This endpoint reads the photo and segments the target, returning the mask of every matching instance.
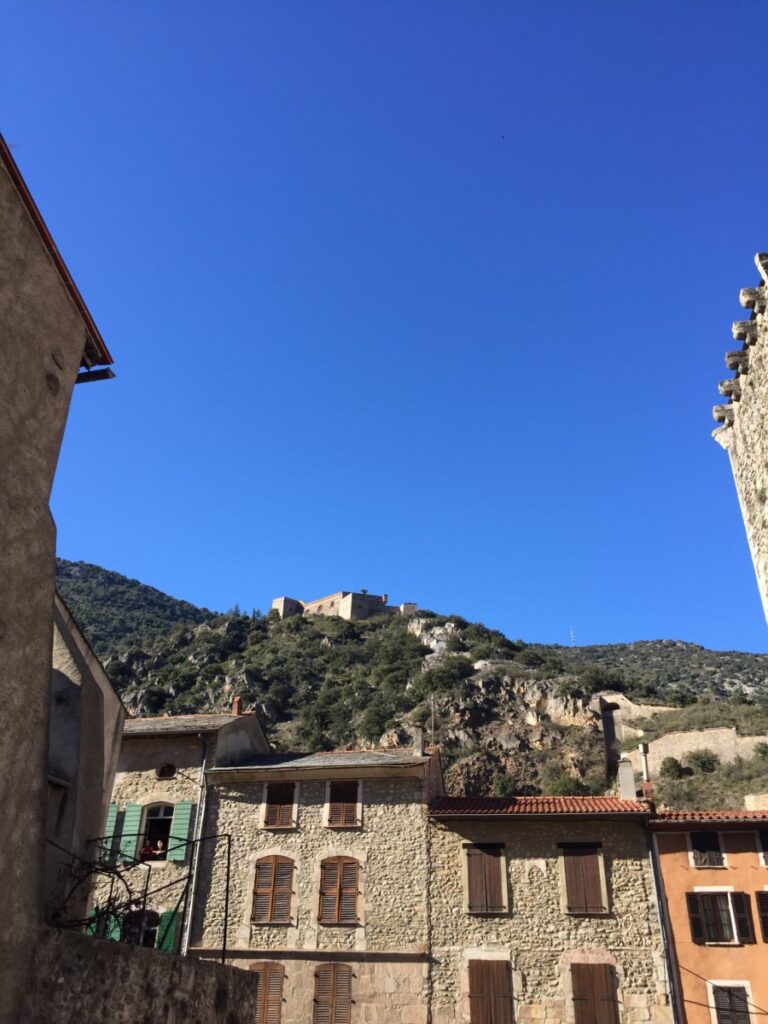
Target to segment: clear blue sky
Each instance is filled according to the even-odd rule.
[[[593,643],[676,637],[717,647],[766,650],[768,639],[726,455],[709,437],[740,287],[757,283],[752,254],[768,246],[765,109],[767,6],[764,2],[359,2],[10,2],[4,7],[0,125],[115,359],[116,381],[77,388],[53,497],[61,556],[95,562],[211,608],[266,608],[277,593],[307,598],[360,587],[474,619],[532,641]]]

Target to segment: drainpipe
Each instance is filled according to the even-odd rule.
[[[675,1024],[685,1024],[686,1018],[684,1012],[682,997],[679,987],[679,977],[677,961],[663,880],[659,866],[658,847],[655,836],[650,832],[650,823],[646,823],[646,832],[649,857],[654,894],[656,898],[657,916],[661,936],[665,970]]]
[[[196,820],[193,841],[193,852],[189,883],[190,893],[180,952],[180,956],[186,956],[188,950],[195,905],[197,878],[201,846],[200,839],[203,829],[207,791],[205,780],[205,775],[207,764],[207,741],[205,735],[201,733],[197,735],[203,744],[203,754],[201,767]]]

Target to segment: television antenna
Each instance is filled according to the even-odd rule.
[[[571,647],[575,647],[575,642],[576,636],[575,631],[573,627],[571,627],[569,632],[570,636],[570,643]]]

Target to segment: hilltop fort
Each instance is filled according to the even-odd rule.
[[[272,609],[278,611],[281,618],[296,616],[310,617],[315,615],[334,616],[349,620],[362,620],[373,616],[385,614],[389,615],[398,614],[405,616],[414,614],[417,609],[416,603],[404,603],[398,606],[388,604],[388,594],[376,595],[364,589],[359,592],[339,591],[321,598],[305,601],[283,596],[275,598],[272,602]]]

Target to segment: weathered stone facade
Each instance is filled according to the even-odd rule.
[[[568,969],[572,963],[608,963],[615,967],[621,1024],[668,1024],[671,1017],[646,829],[643,820],[613,821],[607,819],[577,820],[562,816],[549,818],[434,821],[430,833],[430,897],[432,972],[430,984],[434,1024],[452,1024],[469,1021],[468,966],[469,959],[504,959],[511,964],[515,1021],[540,1020],[561,1024],[574,1020]],[[602,844],[609,909],[605,915],[575,916],[564,911],[558,843],[593,842]],[[499,843],[505,845],[507,912],[490,916],[467,912],[463,866],[464,844]]]
[[[750,319],[733,323],[733,337],[743,343],[740,350],[726,353],[726,367],[735,371],[735,376],[720,383],[720,392],[728,401],[714,408],[713,415],[722,425],[713,432],[715,439],[728,452],[751,552],[764,612],[768,618],[768,253],[758,253],[755,260],[761,279],[757,287],[741,289],[739,298],[743,307],[750,310]]]

